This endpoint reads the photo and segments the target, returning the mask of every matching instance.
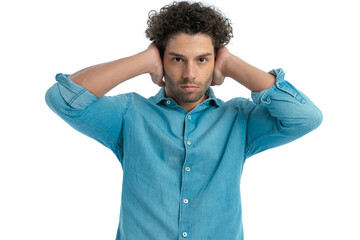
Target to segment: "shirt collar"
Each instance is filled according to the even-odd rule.
[[[218,107],[222,105],[223,103],[223,101],[215,97],[215,95],[213,89],[210,87],[209,87],[205,94],[209,98],[205,100],[204,103],[207,102],[211,105],[217,106]],[[162,103],[169,100],[172,101],[174,101],[170,98],[167,98],[165,95],[165,87],[162,87],[154,97],[155,103],[158,104]]]

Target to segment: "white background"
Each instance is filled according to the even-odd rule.
[[[65,123],[46,106],[44,98],[46,90],[55,82],[54,75],[59,72],[70,74],[85,67],[131,55],[145,49],[149,43],[144,34],[148,12],[153,9],[157,10],[170,1],[131,1],[109,0],[95,1],[91,0],[31,1],[3,1],[0,5],[1,42],[0,47],[1,64],[0,107],[1,112],[0,189],[0,240],[26,239],[47,240],[115,239],[119,216],[122,179],[121,165],[111,151],[95,141],[77,132]],[[286,71],[286,79],[310,97],[323,112],[324,120],[320,128],[291,144],[262,153],[247,160],[241,183],[245,240],[333,239],[360,240],[360,205],[359,102],[358,98],[360,41],[359,32],[359,11],[355,1],[309,0],[298,1],[280,0],[239,0],[235,6],[233,0],[214,0],[210,3],[215,5],[233,22],[234,34],[229,50],[251,64],[266,71],[281,67]],[[108,95],[134,91],[150,98],[159,88],[152,83],[148,75],[142,75],[112,90]],[[228,78],[223,85],[214,88],[217,97],[227,100],[237,96],[250,97],[250,91]]]

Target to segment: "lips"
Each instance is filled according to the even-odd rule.
[[[200,87],[198,87],[194,85],[184,85],[180,87],[182,88],[182,89],[186,91],[191,92],[195,91]]]

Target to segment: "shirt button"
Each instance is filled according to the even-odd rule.
[[[185,232],[184,231],[182,235],[184,236],[182,237],[187,237],[187,233]]]
[[[189,202],[188,199],[184,199],[183,202],[186,204]]]
[[[191,145],[191,141],[187,141],[187,145]]]
[[[191,115],[188,115],[188,119],[191,120]]]
[[[189,172],[190,171],[190,167],[186,167],[186,171]]]
[[[168,104],[171,104],[171,101],[169,100],[168,99],[166,103]]]

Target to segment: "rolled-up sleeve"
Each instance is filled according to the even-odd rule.
[[[131,102],[131,96],[128,94],[122,94],[115,96],[104,96],[99,98],[94,95],[83,87],[74,83],[68,78],[69,74],[56,74],[56,83],[48,89],[45,96],[45,100],[47,104],[51,109],[54,112],[66,122],[75,129],[99,142],[113,151],[118,155],[120,153],[122,146],[121,130],[123,117],[127,110]]]
[[[285,79],[285,72],[281,69],[276,69],[268,72],[276,77],[276,83],[270,88],[261,92],[253,92],[252,95],[253,102],[256,104],[250,113],[248,118],[246,155],[249,157],[262,151],[285,144],[303,136],[316,128],[321,124],[323,117],[321,112],[317,106],[303,93],[298,90]]]

